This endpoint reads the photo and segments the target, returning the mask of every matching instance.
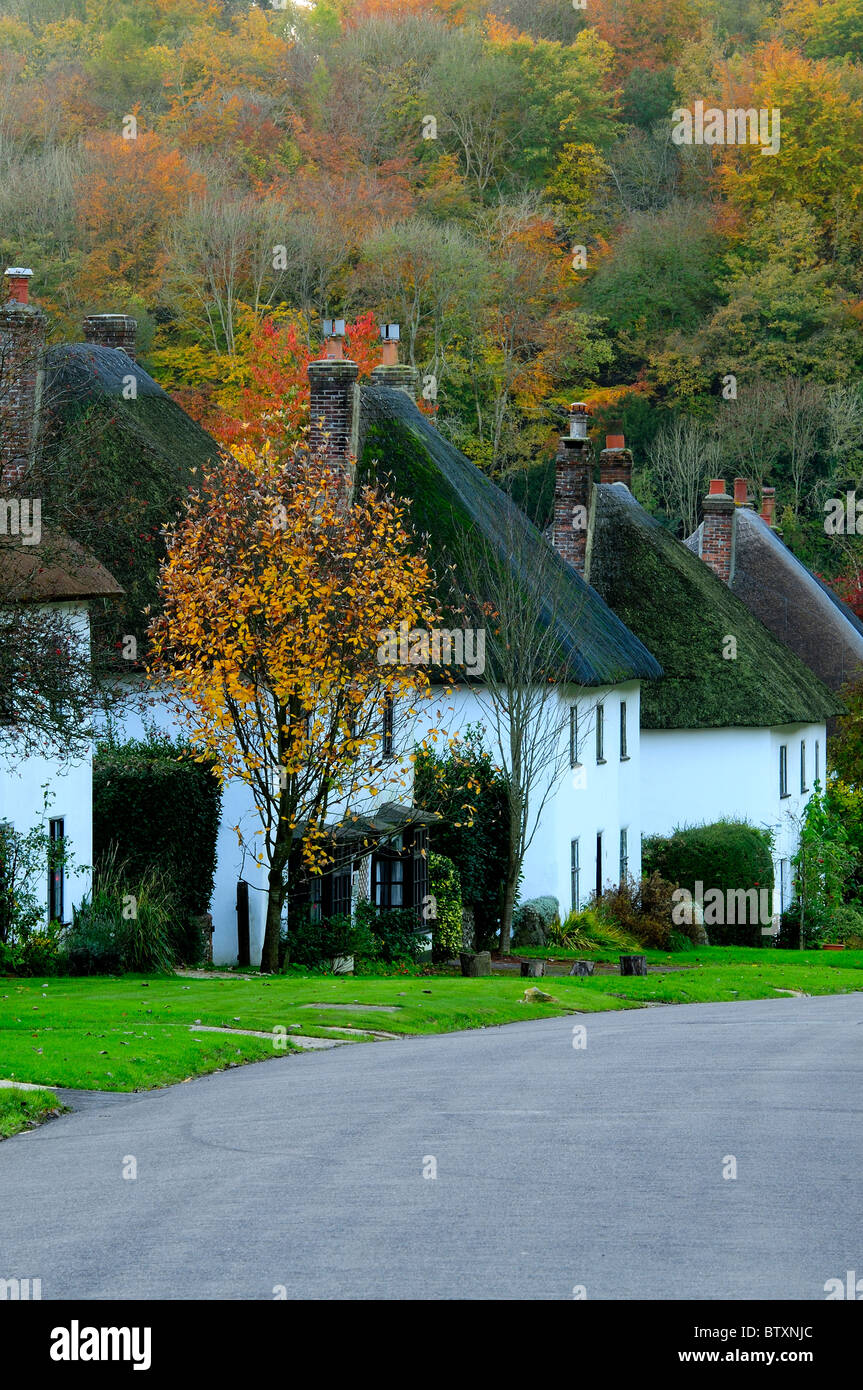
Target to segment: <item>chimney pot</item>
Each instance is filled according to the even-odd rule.
[[[764,486],[762,489],[762,502],[761,517],[769,527],[773,528],[775,515],[775,487]]]
[[[29,280],[33,274],[32,268],[10,267],[5,270],[4,277],[7,281],[8,287],[9,300],[25,304],[29,303]]]
[[[745,507],[748,502],[748,482],[746,478],[737,477],[734,481],[734,502],[736,506]]]

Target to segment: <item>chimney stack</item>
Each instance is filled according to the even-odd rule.
[[[83,324],[85,340],[88,344],[113,349],[123,350],[134,362],[136,357],[136,347],[137,321],[132,317],[121,314],[99,314],[86,317]]]
[[[762,506],[760,515],[763,521],[772,529],[774,528],[775,508],[775,487],[764,486],[762,489]]]
[[[29,282],[33,270],[13,267],[5,271],[5,301],[0,308],[0,487],[11,487],[20,481],[34,461],[44,380],[44,356],[47,324],[40,307],[29,302]]]
[[[584,575],[587,540],[587,530],[593,478],[593,451],[588,435],[589,414],[585,404],[578,402],[570,407],[569,434],[560,439],[556,460],[553,536],[553,544],[562,557]]]
[[[312,453],[333,467],[340,469],[349,481],[356,448],[355,427],[358,423],[355,407],[355,395],[358,372],[357,363],[344,356],[345,320],[323,320],[327,356],[309,363],[308,368],[311,401],[310,442]]]
[[[709,492],[703,502],[703,520],[700,555],[702,560],[709,565],[724,583],[729,584],[733,573],[734,524],[735,500],[726,493],[724,479],[711,479],[709,486]]]
[[[631,491],[633,462],[632,453],[625,446],[625,438],[621,428],[614,426],[613,431],[606,436],[606,446],[600,456],[600,484],[623,483]]]
[[[382,342],[382,363],[372,370],[371,377],[374,384],[405,391],[413,400],[416,396],[417,374],[410,365],[400,363],[398,347],[400,336],[400,326],[396,323],[382,325],[380,331]]]

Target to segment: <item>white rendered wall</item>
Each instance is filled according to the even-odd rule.
[[[797,848],[799,819],[810,796],[815,777],[816,741],[819,749],[819,777],[823,788],[826,756],[826,727],[822,725],[791,725],[772,728],[736,728],[689,730],[641,730],[641,789],[643,834],[668,834],[676,827],[728,819],[745,820],[774,832],[775,884],[780,887],[780,864],[785,861],[785,877],[790,889],[790,860]],[[780,795],[780,746],[787,746],[788,796]],[[806,745],[806,791],[801,791],[800,744]]]
[[[30,756],[18,763],[13,757],[0,759],[0,820],[9,822],[18,831],[25,834],[38,825],[47,826],[50,819],[63,818],[67,849],[74,861],[64,874],[64,921],[71,921],[73,907],[78,905],[92,885],[92,749],[91,745],[80,758],[69,760],[52,753]],[[68,603],[51,605],[51,610],[68,615],[81,645],[89,649],[90,633],[87,605]],[[46,922],[48,911],[48,869],[46,856],[45,867],[34,879],[33,891],[44,906]],[[49,794],[49,804],[45,805],[45,791]]]
[[[573,687],[561,692],[561,744],[567,768],[547,798],[538,827],[526,853],[519,900],[545,895],[557,897],[564,918],[571,908],[571,846],[574,838],[580,841],[580,906],[584,906],[595,888],[597,834],[602,833],[602,888],[619,883],[620,829],[627,828],[629,877],[639,878],[641,865],[640,764],[640,683],[633,682],[611,688],[591,689]],[[484,745],[497,757],[487,698],[468,687],[440,700],[440,721],[450,735],[477,724],[484,726]],[[575,702],[579,708],[579,768],[569,768],[568,708]],[[601,702],[605,709],[604,763],[596,762],[596,707]],[[627,759],[620,759],[620,701],[627,703]],[[538,808],[544,788],[533,787],[531,805]],[[531,826],[535,818],[535,808],[530,815]]]

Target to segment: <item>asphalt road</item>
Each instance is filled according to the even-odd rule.
[[[519,1024],[497,1029],[348,1047],[268,1061],[141,1096],[86,1096],[76,1112],[0,1145],[0,1278],[42,1278],[42,1298],[271,1298],[282,1285],[288,1298],[571,1299],[577,1285],[592,1299],[824,1298],[825,1281],[863,1268],[859,1175],[863,1135],[863,993],[849,996],[662,1008]],[[586,1048],[573,1048],[573,1025],[586,1026]],[[129,1156],[137,1160],[137,1179],[121,1176]]]

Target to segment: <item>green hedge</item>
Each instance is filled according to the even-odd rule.
[[[114,849],[130,880],[140,879],[155,865],[168,881],[189,938],[184,956],[197,959],[195,934],[192,919],[207,912],[214,885],[217,838],[221,805],[221,788],[209,765],[194,761],[190,747],[161,737],[152,737],[148,740],[97,744],[93,773],[94,831],[94,862],[97,868],[106,861]]]
[[[642,848],[643,873],[646,878],[656,872],[665,880],[694,894],[696,883],[702,883],[705,894],[716,888],[725,896],[730,891],[768,890],[771,896],[767,900],[771,906],[774,881],[771,833],[744,822],[721,821],[711,824],[676,829],[669,837],[653,836],[645,839]],[[711,922],[707,916],[710,910],[707,904],[705,926],[711,945],[762,946],[761,921]],[[736,916],[745,915],[738,909]]]
[[[432,959],[436,962],[447,961],[457,957],[462,949],[462,900],[460,876],[453,862],[444,855],[432,852],[429,857],[429,890],[435,901],[436,919],[432,921]]]

